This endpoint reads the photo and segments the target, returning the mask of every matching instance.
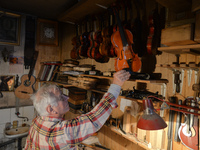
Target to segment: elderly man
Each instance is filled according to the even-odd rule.
[[[26,142],[25,149],[43,149],[48,150],[57,149],[55,150],[62,149],[69,150],[76,149],[75,144],[79,143],[100,129],[106,121],[112,112],[112,108],[116,108],[117,106],[116,100],[120,92],[122,86],[125,81],[129,79],[130,75],[127,71],[121,70],[114,74],[113,82],[108,90],[104,95],[100,102],[95,107],[95,108],[88,113],[71,120],[65,120],[61,117],[68,111],[69,111],[68,98],[67,96],[63,95],[59,88],[54,85],[46,85],[39,89],[31,98],[33,101],[34,106],[40,116],[34,119],[30,128],[28,138],[27,136]]]

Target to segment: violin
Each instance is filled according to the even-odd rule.
[[[111,56],[112,58],[112,55],[110,53],[111,46],[112,44],[110,38],[112,34],[112,27],[110,25],[110,16],[109,14],[108,21],[108,26],[104,27],[101,32],[101,33],[103,40],[101,44],[100,42],[100,45],[99,50],[101,55],[106,56]]]
[[[121,22],[119,17],[117,11],[114,9],[117,20],[118,25],[119,29],[119,30],[114,32],[111,37],[111,41],[113,46],[115,47],[115,51],[117,52],[117,57],[115,60],[115,70],[118,71],[123,69],[128,68],[130,71],[135,72],[139,71],[141,67],[141,61],[137,54],[134,53],[132,49],[133,40],[133,36],[129,29],[125,29],[124,31],[124,29]]]
[[[134,21],[134,24],[132,30],[134,36],[133,39],[134,44],[133,47],[134,52],[138,54],[139,57],[142,57],[144,55],[145,51],[142,47],[144,43],[142,43],[143,41],[142,36],[143,30],[143,26],[142,22],[140,18],[141,18],[140,15],[141,17],[140,12],[140,5],[139,0],[134,0],[137,12],[137,16]]]
[[[115,24],[115,18],[113,13],[114,12],[110,10],[112,9],[108,9],[111,11],[110,24],[110,26],[112,30],[111,31],[111,35],[109,37],[110,37],[110,48],[108,56],[111,57],[116,57],[117,55],[115,51],[115,49],[111,42],[111,36],[116,30],[117,29],[117,25],[113,25]]]
[[[87,51],[87,55],[90,59],[91,57],[92,59],[91,52],[94,46],[94,36],[95,32],[93,30],[94,27],[92,26],[90,31],[88,35],[88,39],[90,44]]]
[[[158,51],[158,47],[160,46],[161,32],[161,23],[160,23],[161,21],[160,16],[158,12],[158,6],[157,6],[150,15],[149,18],[149,33],[147,41],[147,50],[148,54],[154,55],[161,54],[161,51]]]
[[[85,28],[85,32],[81,35],[80,39],[81,41],[81,45],[79,49],[79,56],[82,58],[86,58],[89,56],[87,54],[88,48],[90,45],[90,40],[89,42],[88,36],[89,32],[86,30],[88,30],[87,27],[87,23],[86,21]]]
[[[70,53],[70,57],[73,59],[74,59],[78,58],[76,56],[76,37],[74,37],[73,36],[72,41],[73,48]]]
[[[94,35],[94,46],[91,52],[91,55],[93,59],[95,59],[96,62],[105,63],[109,61],[109,58],[106,56],[101,55],[100,50],[99,52],[99,47],[103,40],[102,36],[101,35],[101,30],[97,30]],[[96,29],[96,23],[95,25],[95,31]]]
[[[77,50],[79,48],[80,44],[80,39],[78,35],[78,25],[76,25],[76,36],[72,38],[72,42],[73,48],[70,53],[70,57],[73,59],[79,59],[79,56]]]

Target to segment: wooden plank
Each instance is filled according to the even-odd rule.
[[[193,37],[194,33],[193,32],[194,28],[193,26],[195,25],[191,24],[185,24],[187,25],[176,26],[178,27],[173,27],[162,29],[161,40],[161,44],[168,45],[166,46],[170,46],[185,45],[198,43],[192,40],[194,40]]]
[[[200,1],[198,0],[192,0],[192,10],[193,12],[196,11],[200,10]]]
[[[196,44],[192,45],[181,45],[177,46],[163,47],[159,47],[158,50],[169,53],[176,54],[188,54],[186,53],[190,54],[199,55],[200,53],[200,44]]]
[[[111,116],[114,118],[122,118],[123,114],[123,113],[120,109],[121,98],[120,95],[117,99],[117,101],[118,107],[112,110]]]
[[[192,5],[190,1],[184,0],[156,0],[157,2],[173,11],[174,12],[179,13],[185,11],[190,10],[191,6]]]
[[[112,146],[112,140],[111,133],[110,129],[104,126],[104,144],[102,144],[108,148],[111,148]]]
[[[196,11],[196,16],[195,21],[196,19],[195,24],[195,28],[194,41],[198,42],[199,44],[200,42],[200,11],[198,11],[197,13]],[[200,8],[200,3],[199,6]],[[200,1],[199,0],[199,2],[200,2]]]
[[[111,5],[109,4],[111,4],[117,0],[86,0],[81,0],[75,5],[60,15],[59,14],[58,20],[64,22],[72,23],[76,23],[79,22],[85,18],[85,16],[92,14],[99,14],[104,12],[108,9],[105,9]]]
[[[191,19],[187,19],[172,21],[168,21],[166,24],[166,28],[178,26],[183,25],[190,23],[195,23],[195,18],[189,18]]]
[[[137,135],[137,127],[138,115],[137,117],[131,116],[131,133],[132,131],[133,135]]]
[[[132,135],[128,134],[124,134],[119,130],[118,130],[114,127],[109,128],[112,129],[110,130],[114,132],[112,133],[117,133],[112,135],[116,135],[114,136],[119,135],[121,136],[119,137],[122,137],[132,142],[135,148],[139,150],[142,149],[150,149],[147,147],[147,143],[143,142],[139,142],[136,137],[135,137]],[[112,138],[114,141],[113,137]],[[114,148],[113,150],[115,150]]]
[[[104,141],[105,143],[104,138],[105,140],[105,126],[103,126],[98,132],[98,136],[97,134],[98,138],[98,139],[100,143],[100,144],[105,145]]]
[[[123,129],[126,133],[130,133],[131,131],[131,118],[130,109],[132,108],[128,107],[125,109],[125,111],[123,117]]]

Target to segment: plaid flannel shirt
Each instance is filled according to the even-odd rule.
[[[100,103],[96,105],[94,109],[88,113],[71,120],[63,120],[62,118],[42,117],[38,117],[35,119],[33,121],[29,131],[29,134],[26,140],[25,150],[30,149],[36,149],[55,150],[62,149],[69,150],[76,149],[75,144],[79,143],[90,136],[91,135],[99,130],[103,125],[111,114],[112,108],[116,108],[117,106],[116,99],[113,94],[109,93],[105,93]]]

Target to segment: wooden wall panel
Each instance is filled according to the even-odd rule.
[[[36,78],[38,74],[41,66],[41,62],[52,61],[60,61],[61,57],[61,47],[59,46],[44,46],[36,45],[36,51],[40,51],[39,52],[37,60],[35,67],[36,72],[35,73]]]

